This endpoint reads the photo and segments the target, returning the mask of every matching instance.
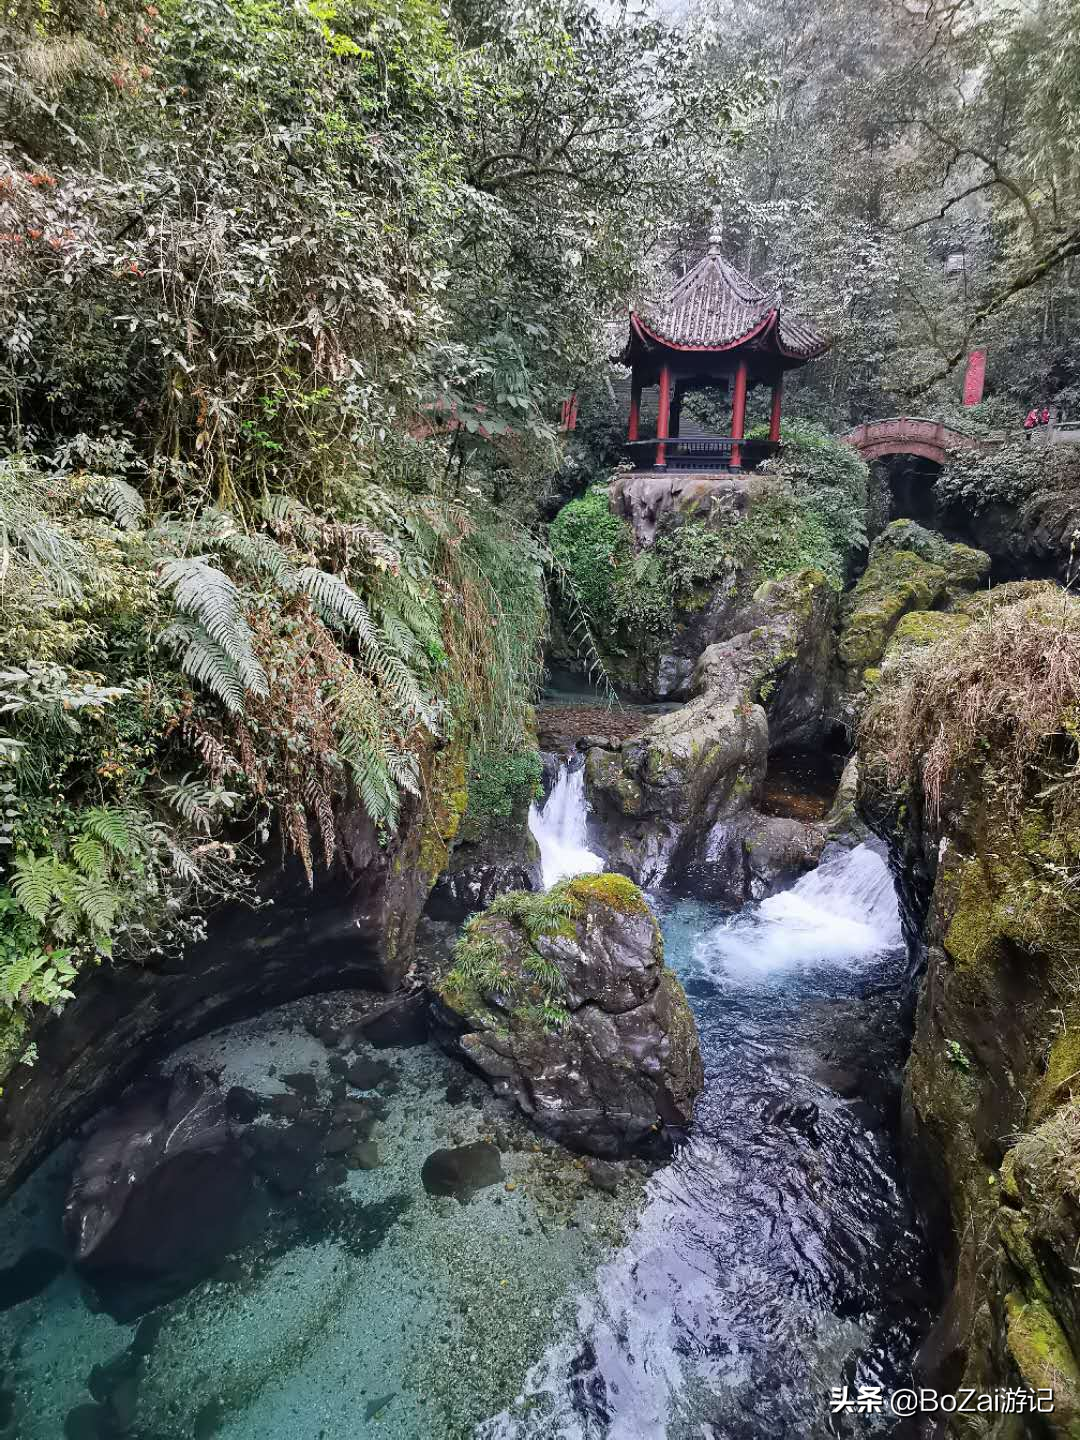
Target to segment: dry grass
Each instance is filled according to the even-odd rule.
[[[1035,798],[1047,802],[1059,821],[1080,815],[1080,764],[1077,745],[1080,725],[1080,600],[1065,590],[1051,590],[998,606],[984,604],[968,629],[899,662],[864,720],[863,732],[867,750],[883,765],[889,787],[899,790],[915,784],[922,792],[929,820],[938,821],[954,780],[982,759],[991,759],[1005,813],[1014,819]]]

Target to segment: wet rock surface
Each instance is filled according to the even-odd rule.
[[[785,817],[769,816],[748,809],[735,815],[731,820],[720,822],[704,835],[680,849],[678,867],[671,885],[679,893],[718,902],[736,910],[749,901],[762,900],[793,884],[804,873],[816,865],[827,840],[826,826]]]
[[[472,923],[466,941],[488,957],[494,968],[478,977],[461,958],[438,989],[435,1024],[444,1044],[490,1081],[497,1093],[509,1097],[539,1130],[572,1147],[606,1157],[646,1148],[689,1123],[704,1077],[693,1018],[678,980],[663,964],[663,947],[656,921],[636,886],[618,875],[580,877],[548,896],[547,922],[529,916],[527,896],[517,907],[487,914]]]
[[[184,1066],[170,1079],[144,1082],[98,1120],[83,1143],[64,1212],[65,1230],[77,1265],[94,1280],[107,1305],[137,1277],[146,1283],[146,1301],[187,1288],[236,1244],[252,1194],[252,1172],[228,1121],[225,1096],[207,1075]]]

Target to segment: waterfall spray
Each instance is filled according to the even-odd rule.
[[[529,827],[540,849],[542,877],[545,889],[549,889],[561,879],[584,873],[597,873],[603,869],[604,860],[588,848],[586,824],[587,810],[583,768],[571,769],[567,762],[562,762],[555,783],[547,800],[541,809],[534,802],[529,811]]]

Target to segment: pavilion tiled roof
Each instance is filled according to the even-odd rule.
[[[647,338],[681,348],[697,350],[725,350],[760,336],[763,342],[772,341],[782,354],[795,361],[808,360],[826,352],[830,344],[808,322],[783,306],[779,292],[766,293],[728,262],[713,246],[709,251],[657,304],[644,307],[633,317]]]

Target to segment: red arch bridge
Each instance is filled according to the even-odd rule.
[[[1008,442],[1029,435],[1034,444],[1080,443],[1080,421],[1065,421],[1052,414],[1050,423],[1038,427],[1031,433],[1019,428],[1012,431],[1000,431],[982,438],[975,438],[950,427],[940,420],[918,417],[893,417],[859,425],[840,439],[856,448],[867,462],[899,454],[918,456],[942,465],[949,449],[968,450],[983,453],[993,452]]]

